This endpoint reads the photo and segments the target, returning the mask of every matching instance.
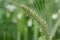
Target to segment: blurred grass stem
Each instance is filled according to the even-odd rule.
[[[51,32],[49,39],[49,40],[53,40],[54,37],[56,32],[59,27],[60,23],[60,20],[58,20],[55,25],[52,31]]]

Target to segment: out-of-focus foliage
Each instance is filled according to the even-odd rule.
[[[25,13],[27,12],[21,8],[20,5],[21,4],[23,4],[27,6],[36,12],[38,13],[35,13],[39,15],[38,16],[42,17],[44,20],[46,24],[47,22],[47,25],[49,33],[52,31],[53,27],[55,24],[55,23],[57,20],[58,19],[56,15],[53,16],[53,14],[57,14],[59,17],[60,9],[60,0],[0,0],[0,40],[45,40],[45,37],[43,32],[42,31],[41,29],[40,31],[40,27],[36,21],[37,20],[32,19],[32,17]],[[55,38],[54,36],[54,40],[60,40],[60,36],[59,38],[60,32],[60,28],[59,28],[56,33]]]

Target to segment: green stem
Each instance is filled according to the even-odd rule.
[[[21,40],[20,33],[21,32],[17,31],[17,40]]]
[[[20,24],[18,21],[17,26],[17,40],[21,40],[21,32],[19,31],[21,31],[20,27],[19,23]]]
[[[26,27],[24,27],[24,40],[25,40],[29,39],[27,38],[28,28]]]
[[[54,37],[56,32],[60,25],[60,20],[58,20],[55,25],[52,31],[51,32],[49,39],[49,40],[53,40]]]
[[[10,33],[9,29],[8,28],[8,32],[7,39],[10,40],[11,40],[11,37],[9,36],[11,36]]]
[[[33,38],[34,36],[33,40],[38,40],[38,27],[35,21],[34,22],[34,33]]]
[[[6,40],[6,33],[7,32],[3,31],[3,39]]]

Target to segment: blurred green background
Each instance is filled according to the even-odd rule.
[[[59,15],[60,11],[60,0],[0,0],[0,40],[41,40],[45,40],[45,37],[43,32],[42,31],[41,29],[40,31],[40,27],[36,21],[37,20],[35,20],[30,16],[27,14],[26,15],[26,11],[23,11],[25,10],[21,8],[20,5],[20,4],[24,4],[25,5],[34,11],[35,11],[38,16],[43,18],[45,22],[47,25],[49,33],[51,32],[56,22],[57,21],[60,14]],[[60,27],[57,31],[55,36],[53,40],[60,40]],[[41,39],[39,39],[39,38],[40,38]]]

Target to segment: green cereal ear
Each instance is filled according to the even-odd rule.
[[[29,15],[30,16],[37,21],[37,22],[40,26],[44,33],[46,37],[50,37],[48,35],[47,25],[44,20],[44,18],[43,20],[40,16],[39,18],[39,15],[36,14],[38,13],[28,7],[22,4],[19,5],[21,6],[23,10],[27,11],[27,15],[28,13]]]

